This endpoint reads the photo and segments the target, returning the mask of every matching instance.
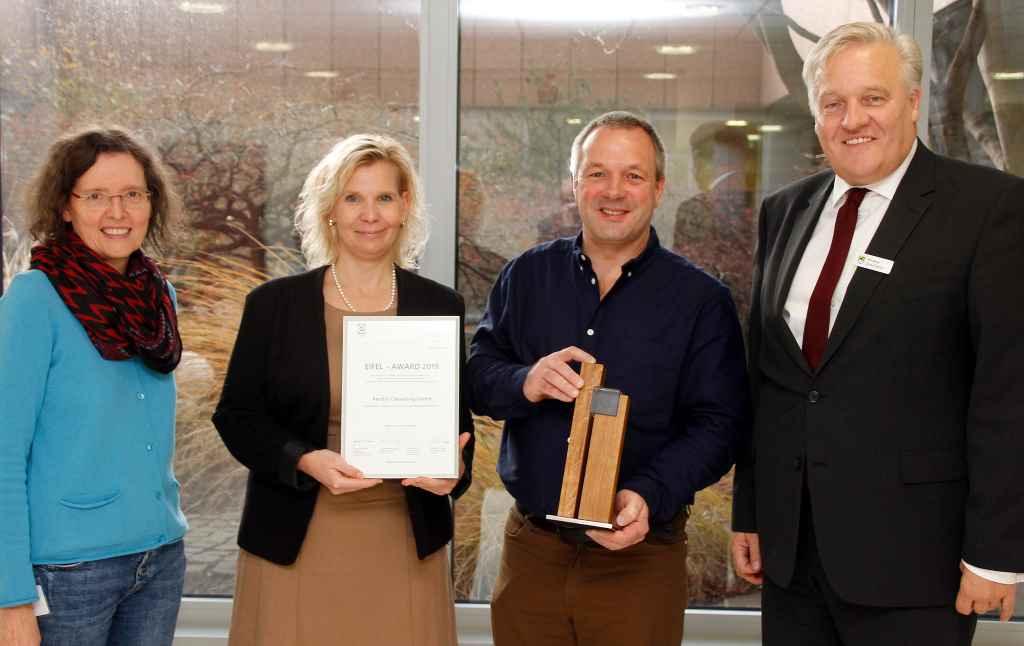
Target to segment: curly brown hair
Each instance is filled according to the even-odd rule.
[[[64,240],[70,225],[64,221],[63,214],[67,209],[71,194],[78,179],[91,168],[101,153],[128,153],[139,163],[143,170],[151,204],[151,214],[145,242],[154,251],[162,251],[170,242],[172,226],[180,215],[181,201],[171,181],[171,173],[154,151],[137,137],[118,127],[94,127],[61,136],[50,148],[46,161],[37,172],[26,193],[26,207],[29,214],[29,231],[34,240],[41,242]]]

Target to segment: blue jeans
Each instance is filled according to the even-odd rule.
[[[185,557],[183,540],[152,550],[125,556],[67,565],[34,565],[35,580],[42,588],[50,608],[50,614],[38,618],[43,646],[171,646],[180,604],[185,572]]]

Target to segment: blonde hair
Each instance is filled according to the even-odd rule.
[[[396,243],[395,263],[406,269],[416,268],[429,234],[429,227],[425,211],[421,186],[409,153],[399,142],[387,136],[375,134],[356,134],[339,141],[311,171],[303,184],[295,217],[295,226],[300,238],[302,251],[310,268],[334,262],[340,252],[336,238],[327,223],[339,195],[357,168],[384,160],[395,165],[399,173],[399,193],[408,193],[409,199],[405,222]]]
[[[841,50],[852,45],[864,45],[878,43],[888,44],[896,49],[902,63],[902,70],[908,92],[920,87],[923,70],[922,53],[916,41],[909,35],[896,32],[893,28],[883,24],[868,22],[854,22],[839,26],[826,34],[816,43],[805,60],[802,72],[803,79],[807,88],[809,105],[813,116],[818,117],[818,100],[821,78],[828,61]]]

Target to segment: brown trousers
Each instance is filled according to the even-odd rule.
[[[684,612],[687,602],[686,553],[685,533],[676,543],[662,544],[646,541],[621,551],[610,551],[595,545],[578,546],[565,543],[555,534],[532,524],[513,507],[506,523],[503,556],[491,608],[492,632],[495,646],[678,646],[682,641]]]

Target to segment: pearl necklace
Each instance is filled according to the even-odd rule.
[[[350,311],[354,312],[358,311],[349,300],[342,288],[335,269],[335,264],[331,264],[330,268],[334,283],[344,303]],[[391,297],[387,305],[382,311],[386,311],[391,309],[395,302],[397,291],[396,269],[392,266]]]

